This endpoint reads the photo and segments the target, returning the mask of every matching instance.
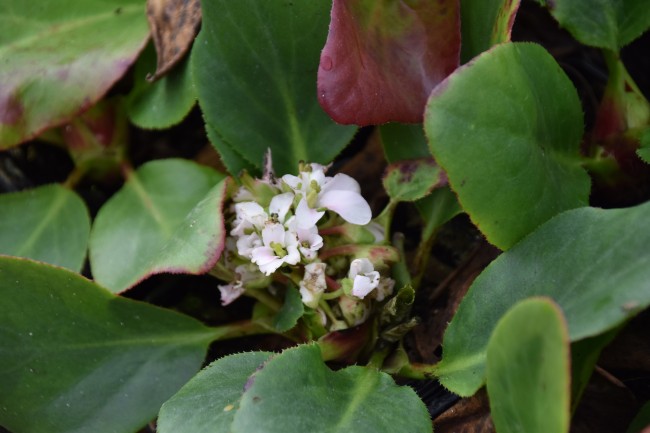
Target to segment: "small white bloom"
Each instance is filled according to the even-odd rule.
[[[299,218],[297,214],[296,216],[291,218],[287,221],[286,226],[290,231],[296,234],[299,244],[299,250],[302,256],[307,260],[312,260],[316,258],[318,250],[323,247],[323,239],[318,232],[318,228],[314,225],[307,228],[299,228]]]
[[[242,235],[237,239],[236,243],[237,249],[237,253],[241,256],[250,259],[252,255],[253,250],[263,245],[262,241],[257,233],[254,232],[248,235]]]
[[[309,207],[314,209],[325,208],[337,213],[348,222],[359,225],[364,225],[371,221],[372,215],[371,210],[366,200],[361,196],[359,183],[348,175],[340,173],[331,178],[324,175],[325,166],[317,164],[311,164],[311,171],[300,172],[298,176],[286,175],[281,178],[296,194],[306,200]],[[301,227],[306,228],[303,224],[301,219]],[[312,214],[312,218],[316,218],[316,214]],[[316,221],[321,218],[317,216]]]
[[[348,277],[353,280],[352,295],[358,298],[362,299],[378,286],[380,278],[379,272],[374,271],[374,267],[368,259],[364,258],[360,259],[356,259],[351,262]]]
[[[236,281],[236,282],[224,285],[217,285],[221,295],[221,304],[224,306],[228,305],[238,298],[244,293],[245,289],[241,281]]]
[[[276,215],[278,222],[283,223],[292,204],[294,199],[294,194],[289,192],[290,193],[285,193],[274,196],[271,201],[269,207],[269,215]]]
[[[236,267],[234,272],[236,276],[236,280],[230,284],[220,285],[218,287],[221,294],[221,302],[223,306],[228,305],[241,296],[245,291],[245,284],[250,281],[259,278],[260,274],[250,265],[240,265]]]
[[[262,229],[269,218],[268,214],[264,210],[258,203],[252,202],[244,202],[240,203],[236,203],[235,206],[236,217],[233,223],[234,228],[229,232],[233,236],[241,236],[253,229]]]
[[[303,303],[307,306],[316,309],[322,295],[326,289],[326,283],[325,272],[326,264],[319,262],[317,263],[312,263],[305,266],[305,273],[300,285],[299,289]]]
[[[305,229],[310,229],[311,227],[315,227],[317,223],[324,214],[324,211],[319,211],[309,208],[306,198],[300,199],[300,201],[296,209],[296,223],[298,228]]]
[[[296,265],[300,260],[300,254],[298,250],[298,241],[296,235],[290,231],[286,231],[284,226],[279,223],[268,223],[262,231],[262,241],[263,245],[253,249],[251,253],[251,261],[259,266],[261,272],[265,273],[267,276],[271,274],[284,264]]]

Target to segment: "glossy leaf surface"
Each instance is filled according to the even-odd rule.
[[[156,56],[153,46],[148,46],[138,60],[135,67],[134,76],[134,87],[126,100],[129,119],[136,125],[142,128],[151,129],[167,128],[182,121],[196,103],[196,93],[192,80],[189,59],[184,59],[163,77],[154,82],[149,82],[146,77],[156,69]]]
[[[351,139],[357,128],[335,124],[322,110],[317,100],[315,86],[319,52],[324,44],[327,33],[329,2],[300,0],[291,2],[280,0],[257,1],[253,0],[228,1],[216,0],[203,3],[203,19],[202,28],[193,51],[193,68],[199,99],[208,127],[218,134],[217,149],[232,152],[250,163],[261,172],[264,153],[271,148],[276,174],[296,173],[299,161],[329,163]],[[229,166],[231,173],[238,174]]]
[[[90,229],[90,219],[85,204],[77,194],[57,184],[52,184],[25,191],[0,195],[0,254],[29,258],[68,268],[75,271],[81,270],[86,254]]]
[[[189,317],[143,303],[115,296],[84,278],[67,270],[22,259],[0,257],[0,350],[0,423],[15,433],[127,433],[135,431],[155,416],[162,403],[173,394],[199,369],[212,335],[211,330]]]
[[[289,286],[286,291],[283,304],[281,309],[278,313],[273,322],[273,326],[277,332],[286,332],[294,327],[304,312],[304,306],[300,295],[297,289],[293,286]]]
[[[149,34],[142,0],[92,0],[65,2],[54,0],[24,1],[1,0],[0,5],[0,148],[6,148],[34,137],[46,128],[62,124],[97,101],[128,69],[144,45]]]
[[[246,390],[246,385],[249,378],[273,354],[266,352],[248,352],[225,357],[214,362],[194,377],[177,393],[161,407],[156,430],[161,433],[231,433],[230,427],[239,406],[239,401]]]
[[[507,249],[546,220],[562,211],[587,205],[591,179],[580,165],[579,146],[582,135],[582,110],[574,87],[555,61],[541,46],[527,43],[499,45],[477,58],[474,62],[459,69],[434,90],[428,104],[425,129],[434,158],[446,172],[463,208],[491,243],[502,249]]]
[[[196,274],[206,272],[213,266],[223,249],[224,233],[221,209],[225,191],[224,176],[209,168],[184,160],[171,159],[149,162],[130,175],[123,188],[117,193],[100,209],[92,230],[90,244],[90,256],[93,274],[98,282],[115,292],[121,292],[150,275],[164,272]]]
[[[394,200],[403,201],[415,201],[424,197],[429,194],[437,186],[439,186],[446,180],[441,170],[431,158],[420,159],[401,161],[390,164],[386,169],[383,180],[384,187],[389,196]]]
[[[562,27],[566,28],[576,39],[584,44],[616,51],[634,40],[650,27],[650,9],[646,0],[538,0],[541,4],[546,5]]]
[[[530,433],[565,433],[569,431],[570,405],[570,359],[568,335],[565,322],[560,309],[550,299],[532,298],[521,302],[512,307],[498,322],[487,346],[487,390],[490,401],[490,413],[496,429],[499,433],[525,432]]]
[[[321,54],[318,76],[318,96],[321,104],[331,117],[339,123],[360,125],[381,124],[391,121],[406,122],[421,122],[426,101],[432,89],[458,66],[460,49],[459,0],[448,0],[417,2],[385,0],[333,0],[330,28],[326,44]]]
[[[512,28],[519,5],[521,0],[461,0],[461,25],[462,35],[461,58],[462,63],[466,63],[474,57],[487,50],[494,45],[505,42],[509,42]]]
[[[254,432],[262,430],[266,433],[324,431],[333,433],[356,432],[364,433],[431,432],[432,426],[426,407],[411,388],[397,386],[391,377],[372,368],[353,366],[334,372],[322,361],[320,351],[316,345],[292,348],[273,358],[250,379],[250,384],[242,398],[232,426],[232,433]]]
[[[600,334],[614,328],[650,304],[650,253],[647,247],[650,243],[650,233],[646,228],[650,203],[630,208],[605,210],[592,208],[583,208],[565,212],[549,221],[489,265],[473,283],[445,332],[443,358],[437,369],[441,382],[452,391],[461,395],[471,395],[483,385],[485,370],[485,350],[490,335],[500,317],[517,301],[533,296],[545,296],[551,298],[561,307],[567,320],[571,342]]]

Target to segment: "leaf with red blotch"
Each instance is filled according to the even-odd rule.
[[[69,2],[54,0],[22,1],[0,0],[0,149],[5,149],[33,138],[45,130],[65,123],[97,102],[127,71],[146,43],[149,33],[141,0],[88,0]]]
[[[327,41],[321,55],[318,77],[318,96],[320,104],[331,117],[339,123],[360,125],[379,124],[393,121],[413,123],[422,122],[424,109],[427,98],[433,88],[458,67],[460,48],[459,0],[418,1],[370,0],[333,0],[330,28]]]

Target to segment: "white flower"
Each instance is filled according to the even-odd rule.
[[[364,225],[370,222],[372,215],[371,210],[365,199],[361,196],[359,183],[351,177],[341,173],[337,174],[333,177],[324,176],[325,167],[318,164],[310,164],[311,170],[300,172],[299,176],[287,175],[281,177],[285,184],[294,191],[297,196],[301,196],[305,201],[309,209],[316,209],[325,208],[337,213],[348,222],[359,225]],[[316,223],[322,215],[313,211],[311,217]],[[306,224],[301,218],[300,226],[307,229]]]
[[[217,285],[221,295],[221,304],[224,306],[228,305],[238,298],[244,293],[245,289],[241,281],[236,281],[236,282],[224,285]]]
[[[380,278],[379,272],[374,271],[374,267],[368,259],[364,258],[360,259],[356,259],[351,262],[348,277],[353,280],[352,295],[358,298],[362,299],[378,286]]]
[[[325,269],[327,264],[319,262],[317,263],[312,263],[305,266],[305,273],[300,285],[299,289],[302,300],[303,303],[309,307],[316,309],[319,303],[320,299],[326,288]]]
[[[240,203],[235,203],[235,209],[236,215],[233,224],[234,228],[229,232],[233,236],[241,236],[254,229],[262,229],[269,217],[262,206],[254,202],[244,202]]]
[[[259,273],[252,269],[250,264],[248,265],[238,265],[235,269],[236,280],[230,284],[220,285],[218,287],[221,294],[221,302],[223,306],[225,306],[231,303],[242,295],[245,291],[245,283],[252,280],[259,278]]]
[[[323,239],[319,234],[316,226],[312,225],[307,228],[300,228],[298,215],[287,220],[286,226],[290,231],[296,234],[299,244],[299,250],[302,256],[307,260],[312,260],[316,258],[318,250],[323,247]]]
[[[236,243],[237,249],[238,254],[243,257],[250,259],[252,255],[253,250],[263,245],[262,241],[257,233],[254,232],[248,235],[242,235],[238,238]]]
[[[259,266],[261,272],[265,273],[267,276],[271,274],[284,264],[296,265],[300,260],[300,254],[298,250],[298,240],[295,234],[289,231],[286,231],[284,226],[279,223],[268,223],[262,231],[262,239],[263,245],[253,249],[251,253],[251,261]]]

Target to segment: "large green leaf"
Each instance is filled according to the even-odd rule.
[[[134,77],[134,88],[128,96],[126,102],[127,114],[133,123],[142,128],[160,129],[169,127],[182,121],[196,103],[196,92],[192,81],[189,58],[182,61],[177,65],[166,75],[154,82],[149,82],[146,78],[156,70],[156,53],[152,45],[149,45],[138,60],[135,66]]]
[[[490,335],[500,317],[518,301],[531,296],[546,296],[551,298],[562,308],[569,327],[570,339],[574,341],[600,334],[617,326],[650,304],[650,232],[647,227],[650,202],[633,208],[604,210],[592,208],[584,208],[568,211],[552,219],[489,265],[473,283],[445,333],[443,359],[436,369],[442,383],[454,392],[463,395],[472,395],[484,382],[485,350]]]
[[[510,36],[515,17],[521,0],[461,0],[461,27],[462,33],[461,62],[465,63],[496,44],[510,41]]]
[[[251,379],[249,387],[242,398],[232,426],[232,433],[262,431],[269,433],[297,433],[316,431],[333,433],[356,432],[361,433],[432,432],[432,424],[425,406],[410,387],[397,387],[391,377],[372,368],[353,366],[335,372],[329,369],[322,360],[318,346],[310,345],[289,349],[267,362]]]
[[[540,46],[528,43],[498,45],[459,69],[435,89],[429,101],[425,123],[425,129],[434,158],[445,170],[462,206],[490,242],[502,249],[507,249],[546,220],[562,211],[586,205],[590,187],[589,177],[580,165],[579,146],[582,134],[582,112],[575,88],[550,55]]]
[[[34,137],[46,128],[62,124],[97,101],[127,70],[148,38],[148,28],[142,0],[80,0],[69,2],[54,0],[22,1],[0,0],[0,148],[5,148]]]
[[[634,40],[650,27],[650,9],[646,0],[538,0],[542,5],[546,5],[562,27],[566,28],[575,38],[584,44],[617,51]]]
[[[57,184],[53,184],[26,191],[0,195],[0,254],[25,257],[80,271],[85,258],[90,228],[90,219],[84,202],[73,192]]]
[[[225,234],[221,209],[226,187],[224,176],[211,169],[185,160],[172,159],[149,162],[130,175],[123,188],[117,193],[100,209],[91,232],[90,247],[90,257],[93,275],[98,282],[115,292],[123,291],[152,274],[167,272],[196,274],[206,272],[213,266],[222,251]]]
[[[162,403],[179,389],[200,367],[214,332],[193,319],[176,313],[139,302],[115,296],[84,278],[69,271],[24,259],[1,257],[0,262],[0,403],[0,423],[15,433],[132,433],[155,416]]]
[[[491,416],[497,431],[501,433],[567,433],[569,428],[570,390],[569,343],[565,321],[559,308],[550,300],[541,298],[524,300],[511,308],[498,322],[487,346],[487,389],[490,401]]]
[[[330,1],[297,0],[290,2],[283,0],[241,0],[237,1],[215,0],[203,3],[203,23],[192,57],[194,74],[200,103],[208,125],[218,133],[222,142],[261,171],[263,156],[268,148],[272,150],[274,167],[279,174],[296,172],[299,160],[323,163],[329,163],[350,140],[357,128],[335,124],[322,110],[316,98],[316,78],[320,51],[324,45],[328,27]]]
[[[225,357],[214,362],[194,377],[177,393],[161,407],[156,430],[160,433],[231,433],[230,427],[238,408],[239,401],[246,390],[246,384],[249,378],[272,354],[267,352],[248,352]]]

